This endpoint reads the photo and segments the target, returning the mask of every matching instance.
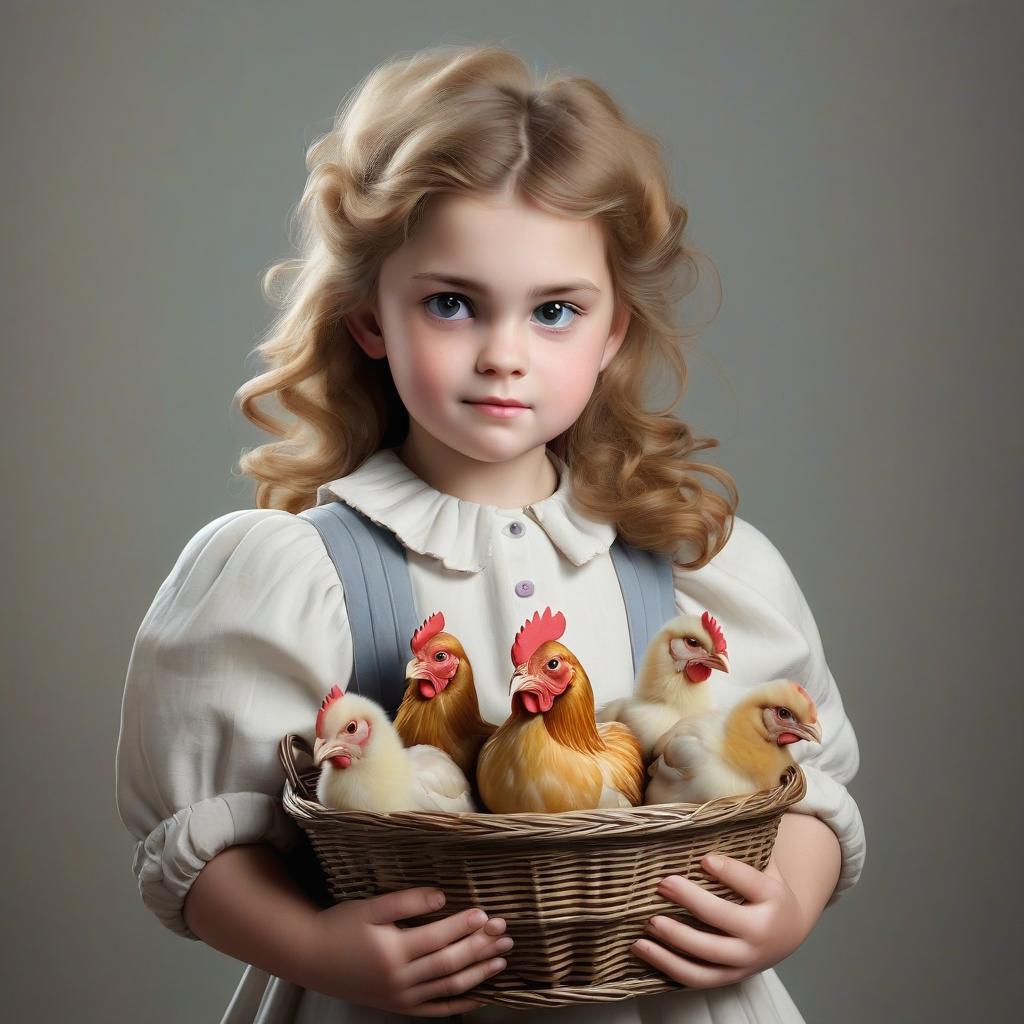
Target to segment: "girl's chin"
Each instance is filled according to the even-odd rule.
[[[474,428],[460,430],[440,438],[434,437],[429,446],[432,451],[442,447],[453,453],[475,461],[489,463],[505,462],[520,457],[533,450],[544,445],[540,439],[526,436],[523,432],[496,424],[490,427],[486,423]]]
[[[446,458],[465,459],[484,464],[498,465],[523,458],[535,452],[543,453],[549,441],[534,425],[524,430],[517,421],[490,421],[470,410],[471,423],[464,421],[456,426],[448,425],[443,432],[434,433],[421,427],[416,430],[416,437],[399,447],[399,454],[411,450],[424,453],[431,463],[443,464]],[[410,466],[425,472],[427,468],[417,465]],[[402,458],[409,464],[410,458]]]

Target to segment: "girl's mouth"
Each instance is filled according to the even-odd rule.
[[[471,406],[486,415],[502,418],[510,418],[515,417],[525,412],[526,408],[522,406],[507,406],[468,402]]]

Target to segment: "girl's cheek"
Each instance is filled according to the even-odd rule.
[[[566,403],[582,408],[592,395],[596,383],[600,359],[592,357],[588,354],[587,358],[577,357],[552,370],[549,379],[559,380],[563,399]]]
[[[402,375],[418,382],[434,374],[444,360],[444,349],[432,332],[421,324],[403,323],[398,331],[393,333],[392,357]]]
[[[410,412],[419,413],[421,417],[447,405],[451,398],[453,386],[461,379],[445,353],[428,347],[415,350],[415,354],[409,355],[400,375],[402,380],[396,384]]]

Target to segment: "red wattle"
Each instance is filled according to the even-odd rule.
[[[340,755],[334,755],[329,759],[334,766],[343,770],[351,765],[351,757],[345,753]]]
[[[419,691],[421,696],[426,699],[430,699],[436,696],[437,690],[436,686],[432,680],[421,679],[419,682]]]
[[[778,735],[777,743],[781,746],[800,741],[800,737],[793,733],[789,732],[784,732]]]
[[[710,667],[699,662],[692,662],[685,668],[685,674],[691,683],[698,683],[706,681],[710,676],[712,671]]]
[[[525,690],[520,692],[516,695],[519,699],[522,707],[528,712],[532,714],[544,713],[550,710],[553,704],[553,695],[543,691]]]

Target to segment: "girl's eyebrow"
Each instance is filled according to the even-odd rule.
[[[489,294],[489,290],[485,284],[470,279],[452,275],[429,272],[414,274],[412,280],[427,279],[484,294]],[[532,298],[545,296],[558,293],[578,291],[592,291],[600,294],[600,289],[586,278],[557,285],[541,286],[531,289],[527,295]]]

